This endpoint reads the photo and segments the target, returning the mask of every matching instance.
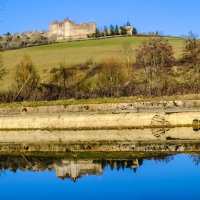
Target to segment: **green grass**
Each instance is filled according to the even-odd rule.
[[[72,100],[68,100],[48,101],[36,101],[22,102],[16,103],[18,102],[8,103],[0,103],[0,108],[8,106],[9,107],[30,107],[45,106],[49,106],[62,105],[66,106],[70,105],[89,104],[98,104],[117,103],[125,103],[142,102],[169,101],[188,100],[200,100],[200,95],[195,94],[197,95],[193,95],[175,96],[170,96],[150,97],[131,97],[111,98],[98,98],[92,99]]]
[[[119,55],[119,52],[123,44],[127,44],[128,43],[132,45],[133,49],[138,48],[140,44],[144,41],[150,39],[147,37],[119,37],[115,38],[112,38],[97,40],[78,41],[57,43],[51,45],[34,47],[22,49],[5,51],[3,54],[4,58],[5,66],[9,72],[5,79],[7,84],[1,84],[1,89],[8,89],[12,85],[13,81],[14,68],[20,61],[23,55],[30,55],[37,68],[38,71],[43,81],[47,80],[50,69],[58,66],[58,64],[62,62],[66,62],[66,64],[73,64],[85,62],[88,59],[92,58],[97,62],[106,58]],[[179,57],[184,44],[183,39],[177,38],[167,38],[172,45],[174,50],[175,56]],[[2,82],[5,83],[5,81]]]
[[[177,152],[176,153],[172,152],[125,152],[86,152],[88,151],[82,152],[33,152],[28,152],[24,150],[18,151],[8,151],[0,150],[0,155],[3,156],[24,156],[38,158],[45,158],[68,159],[85,159],[90,160],[109,159],[136,159],[134,158],[141,159],[148,159],[152,157],[157,157],[159,160],[159,157],[175,155]],[[194,152],[197,154],[198,156],[198,152]]]

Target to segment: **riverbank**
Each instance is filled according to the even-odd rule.
[[[163,152],[200,152],[200,133],[199,135],[200,129],[188,128],[154,128],[150,129],[110,130],[65,131],[45,131],[39,130],[35,131],[31,130],[23,131],[0,131],[0,152],[62,152],[134,152],[157,152],[155,151]]]
[[[38,156],[43,155],[50,156],[54,156],[56,155],[61,156],[65,156],[69,155],[74,158],[88,154],[89,155],[95,155],[101,157],[107,153],[111,155],[121,153],[121,156],[128,157],[132,155],[144,155],[148,154],[153,155],[158,155],[163,153],[170,154],[179,154],[177,153],[186,154],[200,154],[200,145],[199,140],[194,141],[194,140],[164,140],[162,141],[149,141],[144,142],[140,141],[136,142],[106,142],[102,143],[98,142],[92,142],[60,143],[4,143],[0,143],[0,155],[17,155]]]
[[[199,129],[200,123],[200,100],[184,100],[182,101],[153,101],[143,102],[121,103],[93,104],[63,105],[30,107],[26,106],[8,107],[10,106],[0,107],[0,130],[97,130],[132,129],[159,128],[188,127],[192,127],[195,129]]]
[[[76,100],[72,99],[68,100],[46,101],[28,101],[16,102],[8,103],[0,102],[0,108],[3,107],[7,107],[16,109],[18,107],[30,107],[49,106],[68,106],[73,105],[92,104],[105,104],[112,103],[110,104],[123,103],[128,103],[147,102],[155,102],[153,103],[164,101],[164,102],[171,101],[177,101],[200,100],[200,94],[190,94],[188,95],[184,95],[164,96],[132,96],[128,97],[112,98],[93,98]]]
[[[10,106],[0,107],[0,154],[20,153],[27,154],[54,153],[56,152],[64,154],[69,153],[73,154],[88,152],[94,153],[101,152],[154,152],[187,153],[200,152],[200,100],[175,100],[173,101],[134,101],[126,103],[101,103],[97,104],[93,103],[61,105],[37,106]]]

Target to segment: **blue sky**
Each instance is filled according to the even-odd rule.
[[[167,35],[175,35],[177,36],[187,34],[190,30],[200,35],[200,11],[199,13],[200,5],[200,0],[102,0],[98,1],[92,0],[0,0],[0,34],[8,32],[14,33],[15,32],[20,32],[34,30],[48,30],[48,25],[56,19],[63,20],[66,16],[78,22],[93,21],[97,22],[97,23],[100,28],[105,25],[114,24],[124,24],[128,20],[141,32],[160,31]]]

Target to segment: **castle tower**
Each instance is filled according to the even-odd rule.
[[[130,36],[134,35],[133,34],[133,28],[130,26],[125,26],[126,32],[127,30],[127,35]]]
[[[66,39],[70,38],[73,34],[72,22],[67,18],[66,19],[64,22],[64,38]]]

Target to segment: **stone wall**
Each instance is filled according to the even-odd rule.
[[[62,22],[55,21],[54,23],[50,24],[49,29],[49,36],[56,35],[58,40],[67,39],[83,38],[87,38],[87,35],[95,33],[96,29],[96,23],[86,23],[76,24],[75,22],[71,21],[68,19],[67,19]]]
[[[74,131],[56,130],[52,131],[44,130],[45,131],[40,130],[16,131],[0,131],[0,143],[13,143],[36,144],[47,144],[54,143],[65,144],[72,143],[70,144],[80,143],[84,143],[88,144],[93,143],[97,143],[101,144],[105,143],[134,142],[151,142],[153,143],[158,142],[173,141],[171,140],[180,141],[200,141],[200,130],[196,130],[191,127],[189,128],[185,128],[154,128],[150,129],[114,130],[80,130]]]
[[[144,128],[165,127],[188,126],[194,126],[197,130],[200,125],[200,101],[172,101],[170,102],[139,102],[131,103],[109,104],[96,104],[60,106],[23,107],[6,107],[0,108],[0,129],[69,129],[73,130],[86,129],[103,129]]]
[[[194,112],[172,113],[168,114],[164,113],[159,113],[154,112],[150,113],[124,113],[102,114],[66,114],[36,114],[30,115],[26,114],[11,116],[0,116],[0,128],[3,129],[70,129],[74,130],[79,129],[107,129],[139,128],[166,127],[187,126],[191,126],[196,123],[196,121],[200,122],[200,112]]]
[[[72,31],[68,34],[65,34],[65,37],[66,39],[71,37],[72,38],[87,38],[88,35],[91,34],[95,33],[96,28],[96,24],[94,23],[85,23],[83,24],[71,24],[71,28],[70,29],[68,29]],[[68,31],[66,28],[66,32]]]

